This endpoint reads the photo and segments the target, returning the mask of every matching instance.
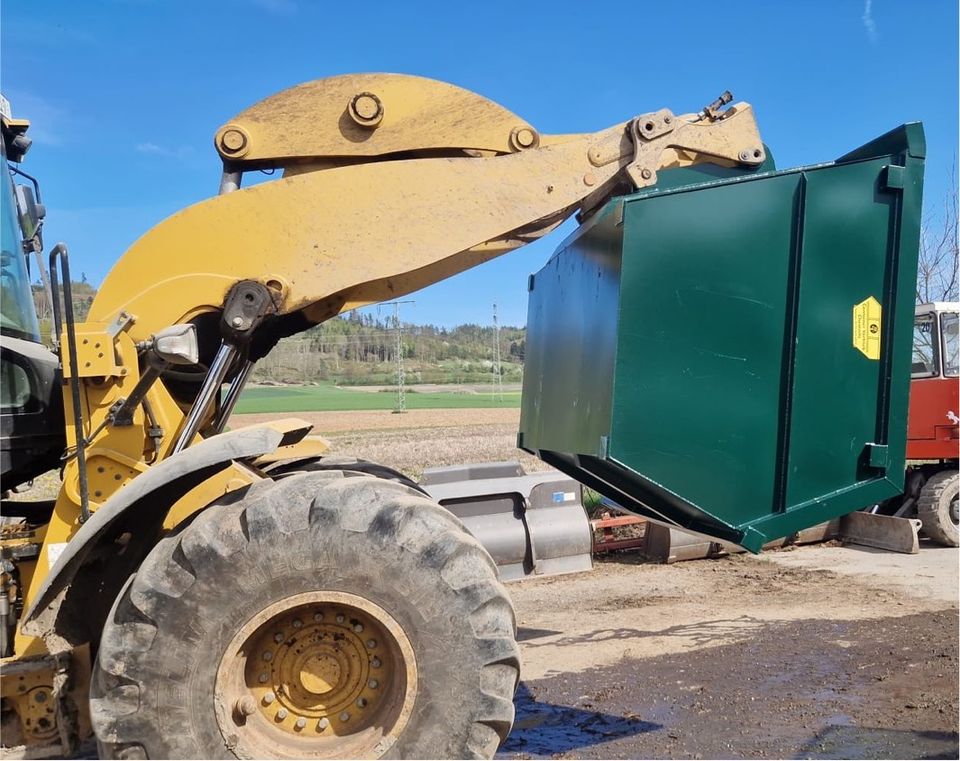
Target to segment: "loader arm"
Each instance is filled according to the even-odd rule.
[[[750,107],[740,103],[717,120],[677,117],[664,110],[587,135],[542,136],[524,120],[482,97],[445,83],[401,75],[351,75],[301,85],[262,101],[219,129],[215,141],[228,177],[252,170],[284,170],[284,178],[206,200],[169,217],[138,240],[109,273],[92,307],[89,320],[111,320],[122,310],[137,317],[128,333],[137,341],[172,323],[222,308],[227,291],[241,278],[273,285],[276,315],[301,313],[310,325],[352,308],[414,291],[541,237],[584,204],[585,199],[608,197],[618,184],[623,188],[654,184],[657,169],[705,161],[758,166],[765,157]],[[379,123],[365,127],[351,117],[357,97],[379,109]]]
[[[108,274],[91,307],[86,323],[77,326],[77,381],[81,385],[90,510],[94,510],[140,471],[221,428],[251,365],[280,339],[354,308],[410,293],[538,239],[576,211],[587,214],[612,195],[655,184],[658,170],[704,162],[757,169],[767,158],[749,105],[740,102],[720,112],[714,104],[698,114],[676,115],[663,108],[591,134],[547,136],[504,108],[466,90],[432,80],[394,74],[346,75],[301,85],[263,100],[219,128],[214,141],[225,166],[220,194],[172,215],[135,242]],[[159,330],[190,321],[199,326],[200,362],[192,384],[163,373],[151,384],[144,353]],[[63,541],[77,529],[84,492],[75,458],[68,463],[56,515],[70,527],[51,531],[51,541]],[[279,170],[280,178],[240,189],[245,171]],[[218,398],[222,383],[236,380],[221,402]],[[73,419],[72,399],[65,392],[67,420]],[[68,429],[68,446],[76,447],[77,435]]]

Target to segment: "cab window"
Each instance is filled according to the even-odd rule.
[[[960,338],[958,338],[958,323],[960,316],[955,313],[941,313],[940,324],[943,347],[943,375],[957,377],[960,373]]]
[[[916,316],[913,341],[912,372],[912,378],[924,378],[938,375],[938,356],[936,334],[936,322],[934,316],[929,314]]]

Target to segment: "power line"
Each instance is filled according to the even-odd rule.
[[[500,340],[500,331],[497,313],[497,305],[494,301],[493,308],[494,346],[494,364],[493,395],[503,402],[503,397],[501,367]]]
[[[385,306],[393,305],[394,309],[393,317],[395,338],[396,372],[397,394],[397,403],[393,412],[401,414],[406,412],[405,385],[405,372],[403,362],[402,332],[399,311],[400,304],[414,304],[414,300],[397,301],[381,303]]]

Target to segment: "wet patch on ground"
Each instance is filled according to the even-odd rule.
[[[958,758],[958,624],[956,610],[889,618],[850,621],[808,620],[773,622],[757,627],[746,641],[654,657],[625,659],[614,665],[551,676],[522,684],[516,699],[518,721],[498,755],[502,758]]]

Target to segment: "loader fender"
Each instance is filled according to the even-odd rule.
[[[69,598],[83,605],[83,595],[69,595],[69,588],[86,565],[115,556],[125,555],[121,567],[132,573],[158,539],[162,524],[169,509],[179,498],[232,461],[259,457],[300,440],[311,428],[310,424],[294,418],[240,429],[210,437],[164,460],[136,478],[106,501],[74,535],[44,580],[22,620],[22,630],[27,634],[46,638],[55,631],[73,645],[90,635],[83,623],[84,611],[77,610],[77,616],[66,616],[74,606]],[[126,530],[136,537],[121,546],[114,542]],[[127,578],[114,579],[118,590]]]

